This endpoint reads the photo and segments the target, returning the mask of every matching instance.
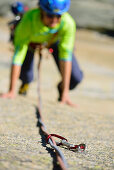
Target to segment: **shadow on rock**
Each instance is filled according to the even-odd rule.
[[[61,170],[61,167],[59,165],[57,161],[56,154],[53,149],[52,149],[48,147],[47,146],[46,140],[46,136],[42,130],[41,126],[42,126],[40,119],[40,113],[37,107],[36,106],[36,110],[37,124],[36,125],[39,129],[39,133],[41,136],[41,140],[42,146],[46,148],[46,149],[53,159],[53,170]]]

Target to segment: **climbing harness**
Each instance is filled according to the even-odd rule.
[[[40,125],[40,129],[44,135],[46,140],[46,143],[51,145],[50,146],[55,150],[57,160],[61,169],[62,170],[67,170],[68,168],[66,161],[63,154],[62,153],[59,149],[58,146],[64,146],[68,148],[69,150],[76,151],[81,151],[81,152],[85,150],[85,144],[74,145],[69,143],[67,139],[59,135],[55,134],[49,134],[46,130],[46,128],[43,122],[42,114],[41,113],[42,105],[40,91],[40,74],[41,64],[42,56],[40,48],[39,50],[39,55],[38,70],[38,100],[39,98],[38,103],[38,122]],[[60,142],[56,142],[53,138],[55,137],[61,139],[61,141]]]

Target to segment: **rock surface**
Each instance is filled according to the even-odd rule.
[[[113,63],[114,51],[113,45],[114,43],[114,39],[101,35],[95,32],[91,32],[82,30],[78,30],[76,40],[76,54],[79,62],[84,72],[84,80],[76,89],[69,93],[73,102],[77,104],[77,108],[76,109],[61,105],[56,101],[58,94],[57,95],[56,84],[60,81],[60,76],[51,57],[47,59],[44,57],[42,65],[41,80],[42,87],[41,92],[43,104],[43,113],[44,122],[49,133],[56,133],[67,138],[70,143],[74,144],[85,143],[87,147],[84,153],[73,152],[61,147],[58,147],[63,153],[68,164],[69,170],[83,170],[87,169],[100,170],[113,170],[113,149],[114,119],[113,115],[114,109],[114,61]],[[46,169],[53,170],[53,161],[52,152],[49,145],[45,146],[42,142],[42,139],[37,126],[36,108],[37,102],[37,70],[36,72],[37,64],[37,55],[36,53],[35,62],[35,79],[30,88],[27,96],[25,97],[17,95],[15,100],[4,99],[0,98],[0,170],[42,170]],[[0,19],[1,26],[0,31],[0,92],[7,92],[9,81],[10,67],[12,52],[10,49],[10,45],[8,42],[8,29],[6,24],[7,20]],[[19,80],[17,90],[20,84]]]
[[[85,28],[95,29],[100,30],[110,30],[114,31],[114,1],[112,0],[71,0],[71,4],[70,13],[74,18],[76,22],[78,27]],[[6,1],[0,0],[0,15],[9,14],[9,15],[11,14],[9,11],[9,4],[10,4],[15,1],[11,0],[4,0]],[[29,0],[23,0],[22,2],[26,3],[29,7],[34,7],[36,6],[38,1],[36,0],[33,1]]]
[[[77,24],[77,26],[84,28],[99,29],[97,30],[104,29],[114,30],[114,1],[110,1],[96,0],[79,0],[75,1],[76,0],[72,1],[70,11],[71,15],[74,17]]]

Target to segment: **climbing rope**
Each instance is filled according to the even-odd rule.
[[[61,168],[61,170],[66,170],[67,168],[67,164],[63,154],[59,149],[57,146],[55,141],[50,134],[47,133],[46,128],[43,122],[42,121],[40,114],[39,112],[39,119],[40,127],[45,137],[46,141],[47,144],[51,144],[49,145],[54,149],[56,153],[56,157],[58,161]]]
[[[39,50],[39,56],[38,71],[38,112],[39,118],[38,116],[38,121],[40,125],[40,128],[43,133],[45,137],[46,141],[47,144],[51,144],[49,145],[54,149],[56,153],[56,157],[58,161],[61,168],[61,170],[67,170],[68,167],[65,159],[63,154],[62,153],[59,149],[58,146],[64,146],[68,148],[69,150],[78,151],[84,151],[86,146],[85,145],[85,144],[74,145],[67,142],[69,141],[65,138],[59,135],[55,134],[49,134],[47,131],[45,126],[43,122],[42,113],[41,115],[42,105],[40,91],[40,73],[41,63],[42,57],[41,50]],[[61,139],[61,141],[59,142],[54,142],[56,141],[52,138],[55,137]]]

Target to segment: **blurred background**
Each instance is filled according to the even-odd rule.
[[[107,31],[107,33],[112,34],[114,35],[114,0],[71,0],[71,7],[69,11],[70,13],[74,18],[77,24],[77,27],[80,28],[86,28],[101,31]],[[12,0],[0,0],[0,16],[11,16],[10,8],[10,4],[16,1]],[[36,6],[38,2],[37,0],[21,0],[19,1],[23,2],[31,8]]]
[[[43,57],[42,67],[41,72],[42,76],[41,83],[41,93],[43,104],[43,114],[46,126],[50,133],[56,133],[65,137],[73,144],[86,143],[87,147],[85,154],[72,152],[62,148],[60,148],[65,156],[69,166],[69,170],[110,170],[114,169],[113,158],[113,154],[114,114],[114,0],[71,0],[71,7],[69,11],[77,23],[76,44],[74,52],[84,74],[84,78],[81,84],[69,94],[73,102],[78,105],[76,110],[65,105],[63,107],[57,102],[58,94],[56,86],[60,79],[60,74],[59,74],[52,57]],[[37,119],[35,114],[36,110],[37,100],[37,62],[35,62],[35,80],[31,85],[27,97],[17,96],[15,100],[4,100],[0,98],[0,170],[10,170],[17,169],[21,170],[42,169],[52,169],[52,159],[46,148],[41,145],[41,138],[37,125]],[[9,41],[10,33],[8,22],[16,17],[10,12],[10,6],[15,0],[0,0],[0,93],[6,92],[8,90],[10,70],[13,53],[12,47]],[[25,3],[29,8],[33,8],[37,6],[38,2],[37,0],[19,0]],[[38,61],[37,53],[36,55],[35,60]],[[18,81],[17,92],[20,85]]]

